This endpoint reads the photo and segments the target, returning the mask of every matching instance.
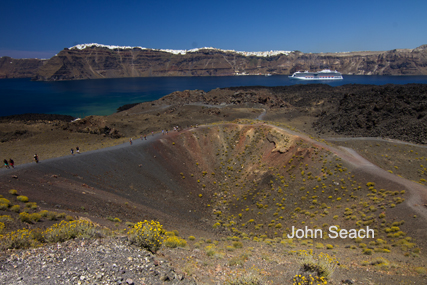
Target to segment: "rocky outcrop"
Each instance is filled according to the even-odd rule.
[[[36,59],[14,59],[6,56],[4,57],[0,57],[0,79],[5,78],[27,78],[32,77],[36,75],[36,71],[46,62],[46,60]]]
[[[427,44],[414,49],[396,50],[381,52],[361,52],[306,54],[299,52],[286,53],[270,56],[246,56],[240,53],[215,49],[202,49],[182,54],[177,54],[161,50],[119,47],[111,48],[93,45],[82,49],[72,48],[63,50],[41,67],[33,79],[38,80],[63,80],[109,78],[130,77],[173,76],[223,76],[239,74],[278,74],[287,75],[299,70],[319,70],[328,68],[332,70],[338,70],[344,74],[359,75],[427,75]]]

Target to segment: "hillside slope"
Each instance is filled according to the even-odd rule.
[[[295,276],[298,262],[292,255],[313,249],[332,252],[336,255],[341,265],[332,279],[333,284],[345,279],[357,280],[357,284],[366,284],[365,277],[397,284],[409,279],[421,285],[423,276],[414,275],[412,268],[424,266],[427,228],[427,211],[422,205],[426,203],[426,188],[409,182],[373,166],[348,150],[340,149],[283,128],[252,121],[242,121],[238,123],[213,124],[163,135],[159,134],[114,147],[20,166],[13,170],[0,169],[0,194],[12,200],[9,189],[17,189],[20,194],[28,197],[42,209],[62,211],[77,218],[84,217],[102,225],[111,217],[130,224],[145,219],[159,220],[168,229],[177,229],[182,237],[195,236],[199,240],[189,239],[189,250],[161,250],[162,254],[183,271],[205,284],[223,284],[227,274],[241,274],[241,268],[250,271],[258,267],[266,283],[285,284]],[[364,229],[368,226],[375,231],[375,239],[329,238],[330,225],[342,229]],[[318,229],[323,235],[316,238],[288,239],[293,227],[302,228]],[[86,266],[80,261],[73,268],[84,276],[96,276],[86,270]],[[385,260],[389,264],[371,268],[369,259],[375,267],[375,260]],[[228,245],[228,240],[241,242],[236,244],[245,247],[240,250]],[[9,209],[2,209],[0,215],[18,215]],[[29,228],[39,227],[37,223],[25,225]],[[134,266],[131,261],[117,266]],[[83,248],[87,242],[82,241],[78,248]],[[25,209],[31,213],[39,209]],[[7,225],[6,231],[15,230]]]

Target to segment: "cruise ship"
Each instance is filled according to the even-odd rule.
[[[343,78],[340,72],[336,71],[332,71],[328,69],[327,69],[317,72],[307,72],[309,71],[301,72],[296,72],[291,76],[288,77],[292,79],[307,80],[339,80],[343,79]]]

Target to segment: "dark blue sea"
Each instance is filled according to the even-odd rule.
[[[427,76],[344,76],[344,80],[332,81],[300,81],[290,79],[286,76],[230,76],[228,77],[170,77],[136,78],[105,79],[55,82],[35,82],[28,79],[0,79],[0,116],[29,113],[41,113],[70,115],[76,117],[82,117],[90,115],[108,115],[114,113],[118,107],[126,104],[156,100],[161,97],[176,91],[199,89],[207,92],[216,88],[243,86],[285,86],[297,84],[305,84],[322,83],[334,86],[349,84],[370,84],[374,85],[418,83],[427,84]]]

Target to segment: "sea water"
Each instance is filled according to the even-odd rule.
[[[28,113],[62,114],[77,117],[84,117],[90,115],[108,115],[116,112],[117,108],[126,104],[150,101],[158,99],[175,91],[192,90],[197,89],[207,91],[217,88],[244,86],[285,86],[297,84],[327,84],[331,86],[338,86],[346,84],[370,84],[374,85],[418,83],[427,84],[427,76],[344,76],[344,80],[328,81],[303,81],[291,79],[286,76],[272,75],[274,76],[236,76],[214,77],[169,77],[104,79],[69,81],[47,82],[32,81],[28,79],[0,79],[0,116],[4,116]]]

